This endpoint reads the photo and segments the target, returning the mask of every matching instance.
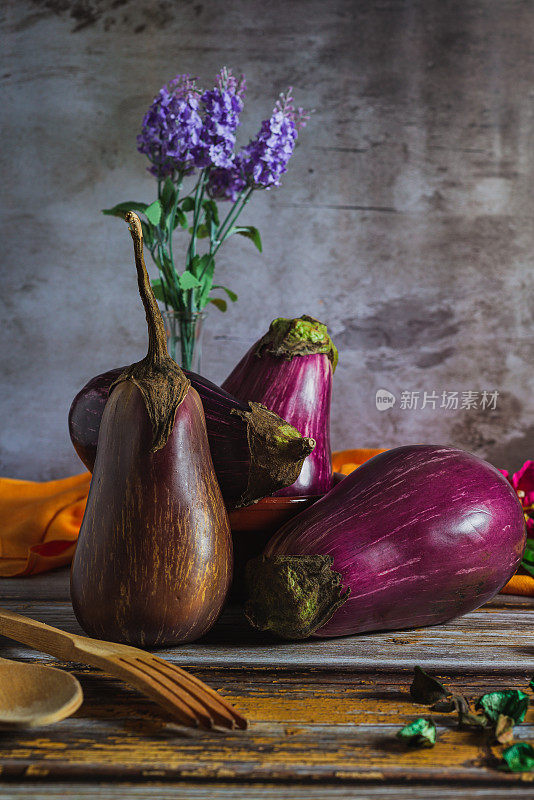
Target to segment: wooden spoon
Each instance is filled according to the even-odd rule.
[[[78,680],[69,673],[53,667],[30,663],[16,662],[0,657],[0,729],[33,727],[50,724],[61,720],[76,712],[83,700],[83,692]]]

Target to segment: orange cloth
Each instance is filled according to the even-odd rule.
[[[346,475],[349,474],[366,461],[385,451],[382,449],[365,449],[356,449],[337,451],[332,454],[332,461],[333,471]]]
[[[0,478],[0,577],[12,577],[36,574],[69,564],[73,556],[80,526],[85,508],[91,477],[89,472],[67,478],[43,483],[4,478]],[[380,449],[352,449],[332,453],[333,471],[348,475],[366,461],[385,450]],[[503,593],[534,596],[534,578],[527,575],[515,575],[503,589]]]
[[[500,592],[500,593],[517,595],[534,596],[534,577],[523,574],[515,574]]]
[[[348,475],[360,466],[367,460],[384,451],[377,449],[354,449],[334,452],[332,456],[333,471]],[[534,596],[534,577],[528,575],[516,574],[512,578],[502,589],[500,593],[530,596]]]
[[[35,574],[69,564],[72,559],[84,511],[91,477],[89,472],[68,478],[42,483],[4,478],[0,478],[0,577],[11,577]]]

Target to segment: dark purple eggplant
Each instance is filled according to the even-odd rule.
[[[304,460],[315,446],[313,439],[302,437],[296,429],[259,403],[241,403],[215,384],[194,373],[183,370],[202,400],[210,448],[217,478],[227,508],[242,507],[272,494],[279,488],[292,484],[300,473]],[[119,368],[103,373],[90,380],[74,398],[69,414],[69,430],[72,442],[80,458],[91,472],[94,466],[101,418],[108,398],[109,389],[125,368]]]
[[[168,356],[163,322],[153,294],[143,260],[141,224],[135,213],[125,214],[133,238],[139,289],[146,313],[149,333],[148,354],[143,360],[126,368],[111,386],[101,421],[94,471],[71,572],[71,599],[79,623],[91,636],[148,647],[176,644],[197,639],[213,625],[221,610],[229,588],[232,572],[232,546],[228,519],[211,460],[201,400],[178,365]]]
[[[72,443],[80,459],[91,473],[94,468],[100,427],[102,416],[109,394],[110,388],[124,371],[126,366],[107,371],[89,380],[73,399],[69,412],[68,421],[69,432]]]
[[[376,456],[339,482],[328,494],[284,525],[267,544],[263,555],[246,565],[250,596],[245,612],[253,624],[260,629],[269,629],[283,637],[334,636],[381,630],[391,630],[438,624],[473,610],[490,600],[508,581],[520,564],[526,537],[524,514],[514,489],[497,469],[474,455],[449,447],[421,445],[396,448]]]
[[[293,484],[276,492],[280,496],[324,495],[333,486],[330,439],[330,409],[333,373],[337,362],[337,351],[324,325],[311,317],[304,316],[297,319],[275,319],[271,324],[268,333],[252,346],[224,382],[221,387],[242,402],[253,401],[262,403],[295,427],[304,436],[316,440],[316,447],[304,462],[300,475]]]

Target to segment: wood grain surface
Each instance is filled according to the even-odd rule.
[[[451,715],[435,714],[439,740],[433,750],[409,750],[395,739],[395,731],[427,710],[412,703],[408,690],[414,663],[428,667],[444,682],[474,698],[491,688],[515,687],[525,689],[534,671],[534,639],[530,624],[534,602],[528,599],[500,596],[484,608],[446,625],[429,629],[296,644],[280,644],[247,630],[236,608],[228,610],[212,633],[200,643],[157,652],[175,663],[190,666],[192,672],[218,690],[252,721],[249,732],[192,731],[173,724],[151,703],[126,686],[91,669],[52,660],[6,640],[0,642],[1,656],[52,663],[73,671],[83,685],[85,701],[75,716],[57,725],[30,732],[0,735],[0,799],[12,797],[128,797],[255,798],[327,798],[350,797],[389,798],[534,798],[533,774],[514,775],[497,770],[501,747],[488,744],[482,735],[457,730]],[[70,630],[78,630],[69,605],[65,600],[65,575],[60,574],[28,581],[2,581],[0,605]],[[516,727],[516,741],[534,741],[534,706],[522,726]]]

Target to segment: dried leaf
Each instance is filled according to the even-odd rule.
[[[455,695],[452,697],[458,716],[458,723],[460,727],[479,728],[485,728],[488,724],[487,716],[473,714],[466,698],[462,695]]]
[[[514,720],[510,717],[500,714],[495,727],[495,738],[498,743],[505,745],[511,744],[513,740],[513,736]]]
[[[453,712],[457,709],[457,705],[455,702],[455,698],[451,697],[439,701],[431,706],[431,710],[440,713],[449,713]]]
[[[485,715],[491,722],[496,723],[500,715],[511,717],[516,724],[523,721],[529,705],[529,696],[520,690],[513,689],[487,693],[480,697],[475,704],[475,708],[482,710]]]
[[[419,718],[407,725],[398,731],[396,735],[398,739],[412,747],[433,747],[436,740],[436,727],[433,721],[425,718]]]
[[[534,748],[529,743],[518,743],[506,749],[503,753],[503,767],[512,772],[534,771]]]
[[[413,681],[410,687],[410,694],[414,702],[426,705],[432,705],[449,697],[451,693],[437,680],[423,671],[420,667],[416,666],[414,670],[414,676]]]

